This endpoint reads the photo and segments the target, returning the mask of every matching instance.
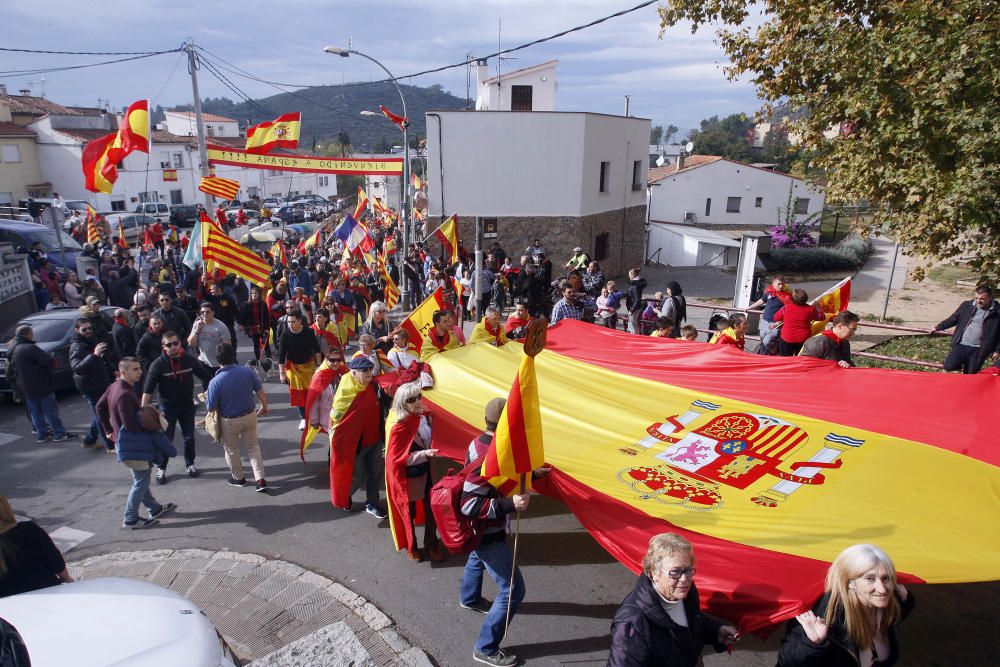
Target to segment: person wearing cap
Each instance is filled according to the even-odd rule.
[[[578,246],[573,248],[573,254],[564,267],[570,271],[579,271],[587,268],[591,261],[590,256],[580,247]]]
[[[103,339],[110,336],[111,328],[105,319],[101,314],[102,301],[93,295],[85,298],[83,306],[78,308],[79,317],[87,319],[91,323],[96,338]]]
[[[190,295],[186,287],[178,284],[175,288],[175,297],[173,305],[185,313],[188,317],[189,321],[193,322],[197,318],[199,309],[199,302],[194,297]]]
[[[484,316],[480,322],[476,324],[469,338],[469,343],[486,342],[497,347],[503,346],[508,340],[504,327],[501,322],[501,315],[499,310],[495,306],[490,306],[485,311]]]
[[[336,507],[346,511],[352,510],[351,496],[357,487],[354,472],[365,475],[366,495],[365,511],[380,520],[388,516],[379,505],[379,482],[382,478],[383,424],[381,418],[381,409],[372,380],[373,364],[368,358],[356,357],[348,363],[349,373],[342,378],[335,393],[329,420],[331,448],[330,471],[331,503]]]
[[[461,346],[461,343],[452,331],[454,324],[454,317],[449,310],[439,310],[434,312],[432,318],[433,326],[429,329],[421,347],[420,360],[426,361],[435,354]]]

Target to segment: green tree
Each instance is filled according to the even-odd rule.
[[[695,143],[694,153],[704,155],[716,155],[740,161],[756,161],[751,144],[748,140],[748,134],[753,128],[753,120],[744,114],[734,114],[720,120],[717,115],[701,121],[700,128],[691,132],[688,138]]]
[[[753,5],[742,0],[670,0],[658,9],[662,30],[687,19],[695,30],[708,25],[716,26],[716,37],[731,62],[727,76],[751,80],[768,110],[781,101],[800,114],[792,123],[804,149],[813,153],[812,166],[826,173],[828,198],[835,201],[868,201],[875,205],[875,225],[899,239],[910,252],[941,260],[965,255],[983,275],[1000,272],[1000,125],[996,122],[1000,85],[995,63],[1000,62],[1000,12],[995,0],[765,0]],[[830,140],[823,135],[833,127],[839,133]]]
[[[664,127],[658,125],[651,128],[650,135],[650,145],[659,145],[663,136],[664,132]]]
[[[670,123],[664,131],[663,140],[663,144],[669,144],[670,140],[678,133],[679,129],[678,127]]]

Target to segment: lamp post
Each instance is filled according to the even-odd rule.
[[[370,56],[353,49],[348,49],[332,46],[326,46],[323,51],[346,58],[353,54],[371,61],[385,72],[396,89],[401,101],[403,119],[402,128],[404,144],[403,185],[403,243],[404,247],[401,252],[404,258],[404,262],[410,239],[411,229],[410,213],[411,203],[410,193],[408,125],[408,116],[404,96],[393,75],[381,62]],[[405,269],[401,265],[401,288],[403,309],[407,310],[411,307]]]

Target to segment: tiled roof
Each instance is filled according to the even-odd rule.
[[[58,132],[64,135],[88,142],[104,136],[112,132],[106,129],[98,129],[58,128],[53,128]]]
[[[216,122],[238,122],[237,120],[213,114],[203,112],[202,115],[203,121]],[[195,112],[179,111],[166,111],[165,113],[186,117],[193,120],[195,117]]]
[[[12,113],[17,114],[27,114],[37,116],[42,116],[48,114],[75,115],[85,115],[79,111],[58,104],[44,98],[25,95],[0,95],[0,103],[9,105]]]
[[[678,170],[676,165],[667,165],[660,167],[655,167],[648,170],[647,183],[653,183],[668,177],[681,171],[687,171],[722,160],[722,156],[698,155],[690,155],[685,158],[685,163],[683,169]]]
[[[35,133],[31,130],[11,122],[0,122],[0,136],[5,137],[35,137]]]
[[[196,145],[196,137],[175,135],[163,130],[153,130],[151,138],[153,144],[177,144]]]
[[[93,107],[88,107],[70,106],[69,109],[85,116],[100,116],[109,113],[104,109]]]

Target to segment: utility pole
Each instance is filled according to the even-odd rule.
[[[195,116],[200,164],[201,178],[210,175],[205,138],[201,105],[197,76],[197,70],[199,66],[193,42],[189,40],[185,45],[188,56],[188,70],[191,77],[194,102]],[[212,195],[204,193],[206,214],[211,215],[212,205]]]

